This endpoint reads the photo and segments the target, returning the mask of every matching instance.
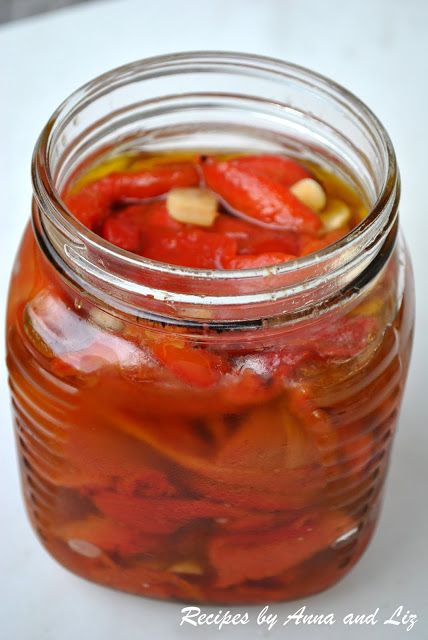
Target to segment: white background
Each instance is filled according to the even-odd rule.
[[[414,260],[417,291],[417,330],[412,364],[388,481],[385,505],[374,540],[356,568],[339,585],[313,598],[270,607],[281,619],[271,631],[256,624],[259,607],[237,607],[236,611],[250,613],[249,625],[230,628],[180,626],[180,605],[158,602],[111,591],[76,578],[54,562],[36,540],[25,517],[19,486],[5,371],[2,366],[0,390],[1,432],[0,486],[1,578],[1,636],[7,640],[139,640],[143,638],[294,638],[301,639],[408,638],[428,639],[428,502],[427,498],[428,322],[428,85],[428,4],[423,0],[359,0],[353,3],[342,0],[124,0],[82,5],[0,28],[0,217],[0,297],[5,302],[10,267],[30,206],[30,157],[37,135],[56,106],[78,86],[102,72],[135,59],[168,52],[196,49],[234,50],[274,56],[312,68],[340,82],[366,102],[381,119],[393,139],[402,175],[401,219]],[[308,613],[334,612],[337,622],[333,627],[282,626],[283,620],[305,603]],[[413,630],[382,624],[401,605],[419,616]],[[375,626],[345,627],[341,621],[347,612],[371,613],[379,606],[378,622]]]

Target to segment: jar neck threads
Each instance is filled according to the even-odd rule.
[[[41,134],[33,156],[33,223],[38,241],[48,259],[74,287],[121,313],[185,324],[245,327],[262,323],[275,326],[321,313],[345,302],[373,279],[384,265],[395,243],[400,185],[394,152],[387,133],[369,109],[349,92],[321,76],[301,68],[272,59],[229,53],[206,52],[181,54],[143,60],[112,71],[81,88],[59,107]],[[321,251],[282,265],[239,271],[204,271],[153,262],[112,246],[79,223],[62,204],[60,194],[80,165],[103,156],[135,150],[157,151],[204,147],[215,150],[233,149],[297,155],[324,165],[347,180],[367,198],[372,208],[366,218],[345,237]]]

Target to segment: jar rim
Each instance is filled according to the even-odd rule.
[[[369,107],[347,89],[323,75],[295,64],[269,57],[235,52],[215,51],[193,51],[150,57],[115,68],[86,83],[70,95],[55,111],[42,131],[34,149],[32,164],[33,187],[36,204],[33,221],[38,239],[46,241],[46,230],[42,231],[41,216],[47,216],[56,228],[61,230],[63,237],[68,239],[76,252],[89,245],[98,247],[111,258],[131,267],[162,275],[173,275],[175,279],[197,278],[198,282],[209,281],[226,282],[251,280],[265,282],[268,277],[271,281],[271,291],[257,294],[257,302],[272,300],[272,290],[276,290],[275,282],[291,274],[302,273],[303,279],[294,279],[291,294],[296,293],[296,281],[304,285],[304,274],[314,266],[345,264],[337,258],[346,250],[351,261],[364,246],[373,242],[373,236],[377,237],[379,251],[381,235],[385,238],[385,229],[391,230],[396,217],[399,194],[399,178],[394,149],[387,131]],[[321,93],[347,109],[364,124],[371,134],[382,147],[384,155],[384,179],[376,200],[363,220],[345,236],[321,250],[286,263],[272,266],[246,269],[212,270],[177,266],[148,259],[114,246],[87,228],[67,209],[55,185],[50,166],[50,155],[53,131],[63,117],[71,118],[97,96],[120,84],[135,81],[136,75],[148,77],[155,75],[177,73],[189,67],[208,70],[233,68],[248,74],[258,74],[297,79],[310,89]],[[177,294],[177,301],[186,304],[214,304],[210,296],[202,295]],[[231,301],[229,296],[215,296],[215,305],[234,304],[251,304],[254,293],[242,296],[242,300]],[[283,286],[283,295],[277,295],[275,299],[287,296]],[[174,292],[168,291],[169,298],[174,297]],[[141,289],[139,293],[148,294]]]

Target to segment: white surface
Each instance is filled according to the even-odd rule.
[[[389,477],[385,505],[374,541],[355,569],[339,585],[316,597],[271,607],[280,620],[271,631],[256,624],[259,607],[236,607],[236,612],[249,612],[251,623],[231,628],[180,626],[181,606],[134,597],[105,589],[79,579],[58,566],[39,545],[26,519],[21,501],[4,368],[0,386],[1,436],[0,484],[1,490],[1,635],[6,640],[99,640],[157,638],[167,639],[200,637],[329,639],[356,638],[428,638],[428,598],[427,409],[428,309],[427,114],[428,90],[426,85],[428,5],[424,0],[359,0],[353,4],[339,0],[149,0],[129,1],[90,4],[0,28],[0,111],[1,115],[0,160],[0,189],[1,241],[0,297],[5,301],[8,278],[16,247],[30,210],[30,157],[37,135],[54,108],[79,85],[106,70],[135,59],[173,51],[197,49],[221,49],[259,53],[295,62],[324,73],[353,91],[373,109],[389,131],[397,152],[403,183],[401,218],[414,260],[417,288],[417,329],[413,360]],[[334,626],[281,625],[283,620],[305,603],[308,613],[334,613],[337,621]],[[371,613],[379,606],[378,623],[374,626],[345,627],[341,621],[347,612]],[[401,605],[419,617],[414,629],[382,624]]]

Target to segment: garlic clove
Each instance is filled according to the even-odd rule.
[[[174,219],[180,222],[202,226],[212,226],[218,214],[218,202],[216,196],[209,189],[185,187],[181,188],[177,187],[170,190],[166,199],[166,205],[169,215]]]
[[[320,214],[320,218],[323,224],[325,231],[335,231],[346,226],[351,221],[351,211],[348,205],[340,199],[333,199],[328,202],[327,207]]]
[[[110,314],[97,307],[92,307],[89,313],[90,321],[94,324],[104,329],[116,332],[121,332],[124,328],[124,322]]]
[[[326,195],[321,185],[315,180],[311,178],[305,178],[300,180],[291,186],[289,190],[304,204],[315,211],[320,211],[326,205]]]
[[[179,573],[193,575],[201,575],[203,572],[202,568],[199,564],[194,561],[190,560],[183,560],[185,561],[178,562],[171,566],[168,570],[175,573]]]

